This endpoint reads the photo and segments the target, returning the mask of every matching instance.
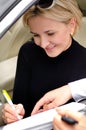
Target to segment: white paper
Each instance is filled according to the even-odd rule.
[[[52,124],[53,118],[57,113],[55,109],[52,109],[47,111],[31,116],[21,120],[14,123],[9,124],[2,127],[0,127],[0,130],[51,130],[53,128]],[[86,108],[86,105],[79,103],[74,102],[67,104],[60,107],[62,109],[70,110],[74,111],[78,111],[84,108],[85,106]]]

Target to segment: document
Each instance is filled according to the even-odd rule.
[[[53,127],[52,123],[53,119],[56,114],[58,115],[58,114],[55,109],[50,109],[50,110],[43,112],[37,114],[26,118],[16,122],[6,125],[2,127],[0,127],[0,130],[49,130],[53,129]],[[71,102],[73,103],[69,103],[65,105],[60,106],[61,109],[71,110],[74,111],[78,111],[84,108],[85,106],[86,108],[86,105],[81,103]]]

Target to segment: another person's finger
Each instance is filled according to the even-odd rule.
[[[35,107],[34,107],[32,112],[31,115],[33,115],[37,113],[38,113],[39,109],[42,107],[43,107],[44,104],[48,104],[49,102],[53,101],[52,97],[51,99],[44,97],[43,97],[36,103]]]

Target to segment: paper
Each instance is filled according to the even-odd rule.
[[[21,120],[14,123],[12,123],[2,127],[0,127],[0,130],[49,130],[53,129],[53,125],[52,124],[53,118],[57,113],[55,109],[52,109],[47,111],[31,116]],[[67,104],[60,107],[62,109],[70,110],[74,111],[78,111],[84,108],[86,105],[79,103],[74,102]]]

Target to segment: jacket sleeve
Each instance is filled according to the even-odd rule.
[[[77,102],[81,102],[79,101],[86,99],[86,78],[78,80],[77,81],[71,82],[68,84],[71,90],[72,95],[73,99]]]

